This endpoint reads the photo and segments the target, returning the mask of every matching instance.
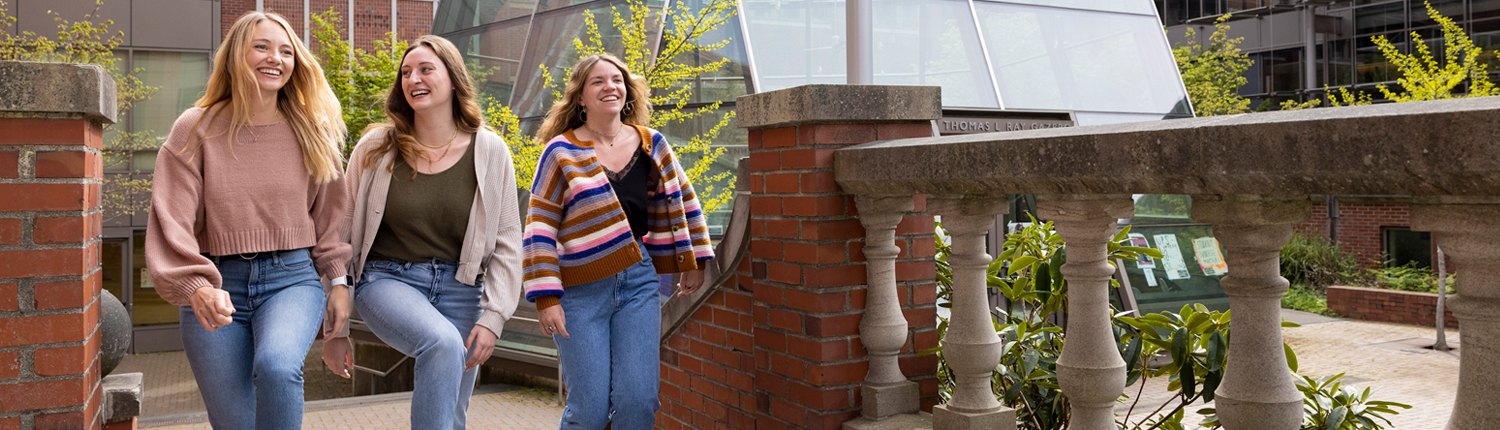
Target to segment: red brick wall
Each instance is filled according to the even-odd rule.
[[[375,40],[387,40],[391,29],[391,0],[354,0],[353,18],[356,49],[371,50]],[[396,7],[397,35],[400,40],[410,40],[422,35],[430,34],[433,22],[434,3],[429,1],[398,0]],[[285,17],[300,36],[305,13],[302,0],[263,0],[264,11],[278,13]],[[337,11],[340,17],[339,32],[342,37],[347,37],[351,17],[348,0],[310,0],[308,6],[313,14],[325,12],[331,8]],[[246,12],[255,10],[255,0],[223,0],[221,7],[222,30],[226,34],[237,18]],[[309,39],[316,30],[315,25],[308,23]]]
[[[1382,266],[1383,256],[1383,237],[1381,229],[1385,227],[1410,227],[1410,203],[1381,203],[1347,202],[1340,201],[1339,206],[1338,243],[1345,252],[1353,252],[1362,265],[1367,268],[1378,268]],[[1312,205],[1311,219],[1297,226],[1297,230],[1323,237],[1328,237],[1328,212],[1326,203],[1319,202]]]
[[[852,197],[843,193],[832,179],[832,152],[840,147],[876,140],[931,136],[930,124],[916,124],[810,125],[751,131],[749,135],[752,205],[750,271],[740,276],[740,288],[751,293],[748,304],[741,293],[724,294],[725,311],[710,306],[713,324],[696,324],[697,336],[686,330],[681,338],[668,339],[686,378],[669,369],[669,376],[687,380],[678,403],[667,406],[663,428],[789,428],[835,429],[860,414],[860,386],[868,370],[868,358],[857,334],[865,303],[866,270],[862,253],[864,233]],[[899,300],[910,326],[910,337],[899,359],[903,372],[920,384],[923,410],[937,404],[936,358],[912,352],[936,346],[933,219],[922,212],[924,199],[918,198],[916,209],[897,227],[897,245],[902,249],[896,264]],[[704,364],[702,381],[688,369],[684,358],[708,352],[718,357],[721,328],[739,367],[728,374],[738,405],[719,400],[720,385],[711,382],[719,370]],[[741,376],[746,369],[743,333],[753,341],[753,405],[746,399]],[[752,319],[747,329],[742,319],[747,305]],[[702,410],[690,406],[700,397],[705,398]],[[735,331],[728,330],[728,320],[740,325]],[[703,411],[701,416],[682,412],[689,409]]]
[[[98,359],[99,347],[100,237],[102,217],[99,200],[102,171],[100,126],[83,119],[0,119],[0,161],[0,264],[0,428],[15,428],[56,429],[99,428],[101,391]]]
[[[1431,326],[1435,323],[1437,294],[1417,292],[1354,287],[1330,286],[1327,290],[1327,307],[1340,314],[1355,319],[1427,326]],[[1451,308],[1445,308],[1445,326],[1451,328],[1458,328],[1458,322],[1451,312]]]
[[[719,428],[754,429],[755,415],[753,335],[754,331],[751,309],[750,259],[746,259],[734,272],[723,274],[739,278],[734,286],[714,292],[669,339],[661,351],[660,409],[657,414],[657,427],[672,430],[687,428],[712,429]]]

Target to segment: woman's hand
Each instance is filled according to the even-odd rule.
[[[560,305],[557,305],[546,308],[540,312],[539,320],[542,332],[548,336],[560,334],[566,338],[570,338],[565,326],[565,316],[563,310]]]
[[[351,378],[348,369],[353,368],[352,357],[352,343],[348,337],[325,337],[323,344],[323,349],[322,358],[325,366],[336,375],[346,378]]]
[[[340,284],[333,286],[329,294],[325,314],[327,321],[326,327],[328,331],[324,333],[324,338],[330,338],[342,335],[347,324],[351,311],[351,307],[348,290],[349,286]]]
[[[497,336],[487,328],[476,324],[472,329],[465,343],[470,350],[470,356],[465,365],[465,371],[469,370],[485,362],[492,354]]]
[[[203,328],[211,332],[232,322],[231,316],[235,311],[228,293],[222,289],[210,287],[201,287],[194,291],[190,299],[190,304],[198,321]]]
[[[684,296],[692,294],[704,285],[705,272],[703,268],[682,273],[677,286],[678,296]]]

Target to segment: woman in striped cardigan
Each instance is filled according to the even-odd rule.
[[[548,141],[538,162],[525,226],[523,284],[526,298],[537,305],[542,330],[556,340],[564,381],[570,390],[560,428],[598,430],[611,422],[616,430],[652,429],[655,412],[658,408],[660,308],[658,273],[682,273],[678,294],[690,294],[703,285],[705,265],[713,256],[704,217],[689,180],[660,132],[645,127],[650,116],[649,89],[644,79],[632,76],[625,63],[608,54],[586,57],[574,66],[562,99],[553,105],[537,136]]]

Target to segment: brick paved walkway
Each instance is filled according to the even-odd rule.
[[[1374,398],[1411,404],[1415,407],[1392,418],[1395,429],[1434,429],[1447,421],[1454,399],[1459,363],[1455,356],[1419,348],[1432,343],[1433,330],[1423,327],[1322,318],[1287,312],[1285,318],[1305,321],[1304,327],[1282,329],[1284,337],[1298,353],[1301,374],[1321,377],[1347,372],[1346,386],[1375,388]],[[184,429],[207,429],[203,408],[183,354],[179,352],[128,356],[118,372],[145,372],[146,389],[142,428]],[[555,429],[563,408],[558,406],[555,392],[506,386],[483,386],[471,400],[470,429]],[[409,428],[410,392],[327,400],[309,400],[303,429]],[[1152,380],[1131,418],[1135,421],[1174,395],[1165,391],[1166,377]],[[1200,419],[1197,405],[1188,408],[1185,423],[1191,429]],[[309,369],[309,397],[314,398],[314,379],[318,377]],[[1459,332],[1449,329],[1449,344],[1457,344]],[[1121,405],[1116,412],[1123,415],[1128,405]],[[1137,386],[1128,390],[1133,396]]]

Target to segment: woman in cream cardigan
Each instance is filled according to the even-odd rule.
[[[372,331],[390,346],[417,359],[411,423],[415,429],[462,429],[478,366],[488,358],[504,324],[516,307],[521,289],[520,252],[522,226],[518,214],[516,182],[509,149],[499,136],[484,127],[475,98],[475,90],[456,47],[442,37],[422,36],[409,45],[385,105],[389,123],[371,125],[351,155],[347,176],[353,200],[346,237],[354,252],[350,273],[355,280],[352,302]],[[352,367],[351,344],[347,337],[350,296],[340,287],[330,294],[324,349],[324,363],[336,373],[348,378],[347,367]]]

